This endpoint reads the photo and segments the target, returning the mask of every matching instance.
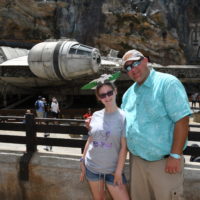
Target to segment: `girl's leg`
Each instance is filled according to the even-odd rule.
[[[88,182],[90,186],[90,187],[93,197],[94,200],[105,200],[105,196],[104,185],[104,181],[102,180],[98,180],[100,181],[88,181]]]
[[[115,185],[107,184],[107,187],[113,199],[114,200],[130,200],[126,185],[124,184],[123,184],[119,186]]]

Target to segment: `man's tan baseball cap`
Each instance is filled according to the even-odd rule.
[[[123,66],[127,63],[125,62],[132,61],[136,61],[142,59],[140,58],[144,58],[144,55],[140,52],[134,49],[132,50],[128,50],[130,51],[126,52],[122,58],[122,67],[125,67]]]

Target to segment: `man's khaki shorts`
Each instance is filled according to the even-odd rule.
[[[133,155],[131,155],[131,178],[130,189],[132,200],[184,200],[183,193],[183,176],[184,160],[183,156],[181,159],[182,169],[180,173],[172,174],[166,173],[165,170],[166,159],[164,159],[157,161],[150,162]]]

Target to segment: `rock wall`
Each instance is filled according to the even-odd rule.
[[[85,0],[0,0],[0,29],[1,27],[0,39],[13,40],[22,40],[27,42],[34,41],[36,42],[51,38],[75,38],[81,43],[99,48],[103,55],[108,54],[111,48],[119,51],[119,57],[121,57],[125,51],[134,48],[141,50],[145,55],[150,57],[152,61],[163,65],[176,64],[184,64],[189,62],[198,63],[200,59],[200,35],[198,32],[200,24],[199,0],[145,0],[141,1],[137,0],[97,0],[95,1]]]

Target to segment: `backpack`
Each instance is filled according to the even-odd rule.
[[[37,101],[36,100],[35,105],[36,110],[38,110],[40,106],[39,105],[39,101]]]

